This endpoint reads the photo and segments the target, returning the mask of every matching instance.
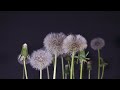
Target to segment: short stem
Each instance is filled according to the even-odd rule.
[[[70,62],[68,61],[69,71],[70,69]]]
[[[54,66],[53,78],[54,79],[56,79],[56,72],[57,60],[57,55],[55,53],[55,57]]]
[[[102,71],[101,79],[103,79],[104,73],[104,68],[105,66],[103,64]]]
[[[74,58],[74,50],[72,53],[72,58],[70,71],[70,79],[72,79],[73,71]]]
[[[82,75],[83,67],[83,61],[81,59],[80,68],[80,79],[82,79]]]
[[[91,70],[88,70],[88,79],[90,79],[90,76]]]
[[[47,68],[47,75],[48,79],[50,79],[49,70],[48,66]]]
[[[98,79],[100,79],[100,50],[98,48]]]
[[[26,66],[25,59],[23,60],[25,73],[26,79],[28,79]]]
[[[67,74],[65,72],[65,79],[67,79]]]
[[[40,79],[42,79],[42,69],[40,69]]]
[[[61,56],[62,68],[62,77],[64,80],[64,64],[63,57]]]

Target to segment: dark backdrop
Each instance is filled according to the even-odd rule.
[[[0,11],[0,30],[1,36],[0,41],[0,79],[21,79],[22,77],[22,65],[20,65],[17,61],[17,57],[21,50],[21,47],[23,43],[27,43],[29,48],[30,55],[33,51],[43,47],[43,40],[46,35],[51,32],[64,32],[65,34],[69,34],[71,33],[76,34],[80,34],[87,38],[88,44],[90,44],[90,40],[96,37],[101,37],[105,40],[106,44],[104,48],[103,48],[101,52],[102,56],[109,64],[106,68],[105,70],[105,74],[104,78],[107,79],[119,79],[120,77],[120,69],[119,71],[120,65],[120,57],[119,59],[120,53],[120,12],[118,11]],[[92,77],[93,79],[97,78],[97,52],[92,50],[89,45],[87,50],[91,51],[89,57],[92,58],[93,64]],[[39,72],[35,70],[29,65],[27,65],[28,73],[30,79],[38,79],[39,77]],[[60,71],[61,67],[62,66],[58,65],[58,71],[57,78],[61,78],[61,73]],[[46,78],[46,70],[42,71],[44,72],[43,78]],[[79,75],[79,73],[78,72],[76,76],[77,79]],[[88,77],[87,76],[86,73],[84,78]],[[52,67],[49,69],[52,71]],[[78,70],[78,68],[75,69]],[[51,73],[52,76],[52,72]]]

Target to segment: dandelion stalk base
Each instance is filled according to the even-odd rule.
[[[56,79],[56,72],[57,60],[57,55],[55,55],[55,59],[54,66],[53,78],[54,79]]]

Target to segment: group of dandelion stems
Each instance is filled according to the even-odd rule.
[[[75,53],[74,52],[72,53],[72,60],[68,60],[68,64],[67,65],[68,65],[68,68],[67,69],[68,71],[65,71],[66,69],[64,68],[64,61],[63,61],[63,57],[61,56],[61,62],[62,62],[62,79],[68,79],[67,76],[68,75],[68,71],[70,71],[70,79],[75,79],[75,74],[74,74],[74,64],[75,64],[75,61],[73,60],[76,58],[79,60],[80,63],[80,76],[79,77],[81,80],[83,75],[82,73],[83,73],[83,66],[84,66],[84,62],[87,62],[87,60],[89,60],[89,58],[86,58],[87,55],[88,55],[88,53],[87,54],[85,54],[85,51],[81,51],[79,52],[78,56],[75,56]],[[55,60],[53,64],[54,65],[54,70],[56,70],[57,62],[56,61],[57,61],[56,57],[55,57]],[[55,75],[56,76],[56,71],[54,71],[54,73],[53,73],[53,79],[56,79]],[[90,79],[90,71],[91,71],[91,69],[89,70],[89,79]],[[71,61],[71,64],[70,64],[70,61]],[[66,66],[66,65],[65,65]],[[69,69],[69,70],[68,69]]]
[[[85,64],[87,64],[88,75],[88,79],[91,79],[91,74],[92,66],[91,59],[89,58],[87,58],[89,53],[88,51],[86,54],[85,50],[87,47],[87,42],[85,38],[81,35],[80,34],[76,35],[71,35],[73,34],[66,36],[65,34],[61,33],[50,33],[52,34],[48,34],[44,40],[44,45],[45,49],[41,49],[37,50],[32,53],[30,58],[29,59],[27,44],[23,44],[22,48],[21,53],[19,56],[19,62],[23,64],[23,79],[28,79],[26,64],[27,64],[27,61],[29,61],[30,65],[37,70],[39,70],[40,75],[40,79],[42,79],[42,70],[46,68],[47,72],[47,78],[50,79],[49,65],[53,62],[53,75],[52,79],[56,79],[57,72],[57,66],[58,62],[57,60],[59,55],[61,59],[61,65],[62,79],[72,79],[76,79],[75,74],[75,67],[76,63],[80,65],[79,70],[78,68],[79,75],[79,79],[83,79],[83,69]],[[101,56],[100,51],[105,44],[104,40],[101,38],[96,38],[91,41],[91,48],[98,51],[98,79],[103,79],[105,66],[108,64],[103,60],[103,59]],[[65,59],[66,59],[67,63],[66,66],[64,63]],[[64,53],[66,58],[64,58],[63,53],[64,50],[66,52]],[[102,73],[100,72],[101,70],[102,67]],[[69,78],[68,77],[69,75]],[[24,78],[25,77],[27,78]]]

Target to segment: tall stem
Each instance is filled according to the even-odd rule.
[[[75,74],[74,69],[74,62],[73,64],[73,79],[75,79],[75,75],[74,72]]]
[[[90,76],[91,70],[88,70],[88,79],[90,79]]]
[[[70,75],[70,79],[72,79],[73,71],[74,58],[74,50],[72,53],[72,59],[71,64]]]
[[[40,79],[42,79],[42,69],[40,69]]]
[[[26,66],[25,57],[23,61],[25,73],[26,79],[28,79]]]
[[[98,48],[98,79],[100,79],[100,50]]]
[[[23,77],[22,77],[24,80],[24,66],[23,69]]]
[[[70,72],[70,62],[68,60],[68,66]],[[68,76],[70,76],[69,74]]]
[[[47,75],[48,79],[50,79],[49,70],[48,66],[47,68]]]
[[[82,75],[83,65],[83,60],[81,60],[80,69],[80,79],[82,79]]]
[[[62,77],[64,80],[64,64],[63,57],[61,56],[62,68]]]
[[[56,72],[57,60],[57,55],[55,53],[55,58],[54,67],[53,78],[54,79],[56,79]]]
[[[104,68],[105,66],[103,64],[102,71],[101,79],[103,79],[104,73]]]

